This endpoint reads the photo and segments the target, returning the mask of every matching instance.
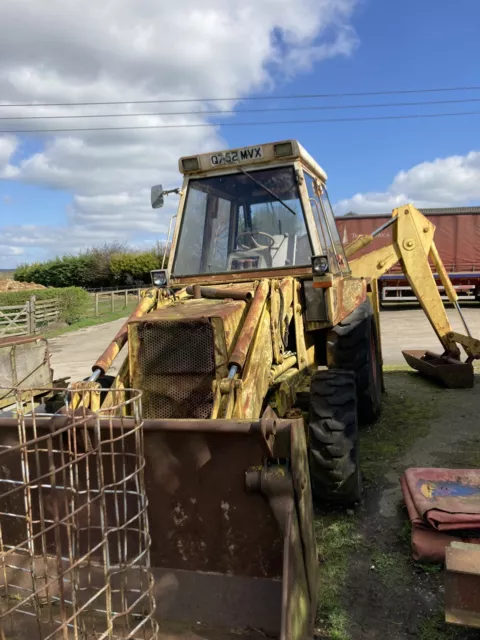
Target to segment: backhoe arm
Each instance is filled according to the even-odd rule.
[[[388,223],[392,225],[393,243],[349,262],[353,277],[368,277],[378,279],[399,261],[402,266],[403,272],[447,354],[451,357],[458,359],[460,355],[457,343],[461,344],[470,358],[480,357],[480,342],[471,337],[458,304],[458,297],[436,248],[434,241],[435,227],[420,211],[410,204],[396,209],[392,213],[393,219]],[[449,299],[457,308],[465,325],[468,336],[464,336],[453,331],[429,263],[429,258],[433,262],[442,284]],[[369,236],[362,236],[346,247],[347,256],[353,255],[359,250],[372,242],[376,233]]]

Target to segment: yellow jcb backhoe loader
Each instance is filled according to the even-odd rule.
[[[79,407],[78,387],[91,387],[90,408],[114,406],[112,389],[134,388],[142,390],[146,457],[146,477],[158,613],[163,638],[196,639],[266,637],[304,640],[312,636],[317,600],[317,562],[311,501],[354,503],[361,498],[358,424],[374,422],[381,412],[382,372],[377,278],[399,260],[444,349],[443,357],[407,352],[407,359],[421,370],[430,369],[454,386],[473,384],[472,359],[480,354],[480,342],[452,331],[428,262],[432,259],[453,302],[455,295],[433,243],[434,227],[412,204],[393,211],[393,245],[354,260],[354,253],[373,239],[365,236],[344,249],[338,234],[326,187],[327,174],[296,140],[181,158],[179,164],[184,177],[169,253],[168,267],[152,272],[153,286],[95,364],[89,381],[72,385],[71,405]],[[127,343],[128,353],[115,378],[107,375],[113,361]],[[152,207],[161,207],[166,192],[159,186],[152,188]],[[466,351],[467,361],[461,364],[458,344]],[[303,422],[308,399],[308,426]]]

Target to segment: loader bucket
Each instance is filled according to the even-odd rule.
[[[305,431],[302,418],[278,420],[269,409],[261,420],[145,420],[139,432],[138,417],[107,413],[96,426],[88,410],[77,409],[82,420],[75,436],[60,446],[63,430],[59,431],[54,449],[62,450],[68,445],[83,466],[74,478],[80,500],[92,492],[105,499],[105,510],[89,509],[80,527],[93,533],[80,537],[81,552],[87,543],[99,557],[88,568],[89,582],[80,595],[84,600],[96,597],[96,586],[105,582],[104,571],[120,566],[121,559],[128,556],[132,563],[128,576],[123,572],[108,573],[114,611],[128,612],[133,618],[147,615],[138,609],[147,590],[142,572],[138,580],[134,571],[145,566],[153,579],[148,590],[156,602],[155,619],[159,626],[158,640],[230,640],[275,638],[283,640],[307,640],[312,639],[316,608],[317,558]],[[56,425],[65,429],[71,415],[22,417],[22,429],[39,443]],[[0,419],[0,448],[15,439],[17,417]],[[39,494],[41,512],[51,513],[52,496]],[[102,488],[93,484],[100,458],[104,460],[101,475]],[[58,543],[64,557],[70,539],[63,531]],[[39,474],[49,471],[46,453],[42,463]],[[148,532],[141,518],[147,506]],[[16,542],[16,530],[9,531],[10,543]],[[139,455],[139,433],[142,437],[143,458]],[[145,465],[140,479],[138,466],[141,458]],[[150,562],[145,565],[148,538]],[[63,493],[55,494],[58,505]],[[126,523],[120,532],[118,521]]]
[[[160,638],[167,640],[210,640],[252,638],[306,639],[312,635],[316,606],[316,548],[313,527],[313,513],[303,420],[264,420],[258,422],[223,420],[146,420],[144,427],[146,465],[145,474],[151,537],[151,558],[155,580],[156,615],[160,626]]]
[[[472,363],[464,363],[449,357],[422,350],[409,350],[402,352],[408,364],[414,369],[423,375],[438,381],[450,388],[472,388],[474,385],[474,372]]]

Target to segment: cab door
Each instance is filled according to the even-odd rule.
[[[334,215],[325,185],[319,179],[314,177],[306,171],[304,171],[304,176],[312,211],[322,248],[322,255],[328,256],[329,264],[329,271],[334,275],[350,275],[350,271],[348,263],[335,221]]]

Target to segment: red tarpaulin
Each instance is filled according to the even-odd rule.
[[[480,531],[480,470],[445,469],[433,468],[410,468],[401,478],[401,486],[412,528],[411,540],[414,559],[420,561],[445,562],[445,548],[454,540],[480,544]]]

